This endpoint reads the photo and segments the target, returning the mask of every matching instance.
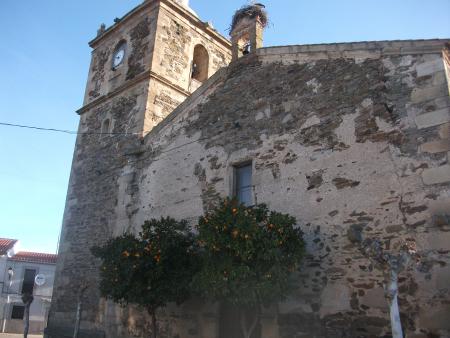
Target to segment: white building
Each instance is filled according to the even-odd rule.
[[[0,301],[0,307],[1,323],[0,332],[19,333],[23,332],[24,305],[21,299],[23,293],[32,293],[34,297],[30,310],[30,333],[37,333],[42,332],[46,324],[53,289],[53,285],[57,255],[22,251],[17,252],[17,240],[0,239],[0,280],[2,285]]]

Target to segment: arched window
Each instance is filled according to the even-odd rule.
[[[104,120],[102,124],[101,133],[102,135],[100,136],[104,137],[108,135],[109,132],[110,134],[110,119],[108,118]]]
[[[208,79],[209,57],[208,53],[205,47],[201,45],[197,45],[194,49],[194,52],[192,66],[191,78],[196,80],[200,82],[203,82]]]

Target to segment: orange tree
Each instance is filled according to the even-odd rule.
[[[141,232],[136,236],[132,234],[126,234],[108,241],[105,245],[92,248],[93,255],[101,259],[100,276],[100,291],[102,295],[124,306],[131,303],[146,309],[152,318],[153,337],[157,337],[156,312],[158,308],[163,307],[168,303],[173,302],[180,304],[189,298],[190,294],[189,284],[199,267],[195,246],[196,241],[186,221],[177,221],[171,218],[163,218],[159,220],[153,219],[144,223]]]
[[[193,284],[197,290],[206,298],[211,300],[230,303],[240,309],[240,323],[242,332],[245,338],[250,338],[258,323],[261,306],[270,304],[284,299],[293,289],[291,275],[298,267],[304,252],[304,243],[301,230],[296,227],[296,219],[289,215],[271,211],[264,205],[258,205],[254,207],[246,207],[234,200],[225,199],[215,208],[199,219],[198,229],[198,239],[201,249],[202,269],[194,276]],[[257,313],[248,318],[252,311]]]

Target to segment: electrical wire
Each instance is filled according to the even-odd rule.
[[[67,130],[51,128],[38,127],[34,126],[15,124],[10,123],[0,122],[0,125],[3,126],[21,128],[28,129],[44,131],[56,132],[68,134],[73,135],[139,135],[142,133],[116,133],[110,132],[106,133],[102,132],[80,132]]]
[[[138,135],[142,135],[142,133],[113,133],[91,132],[79,132],[67,130],[52,128],[48,128],[40,127],[25,125],[15,124],[0,122],[0,126],[4,126],[22,128],[42,131],[46,131],[63,133],[73,135],[134,135],[134,136]],[[158,155],[171,152],[184,147],[195,143],[201,141],[208,140],[210,137],[204,137],[199,139],[195,140],[164,150],[158,151]],[[154,156],[155,155],[151,154],[150,155],[133,161],[132,159],[129,163],[134,163],[144,161]],[[161,159],[161,157],[157,155],[156,159]]]
[[[146,156],[128,160],[127,164],[134,164],[147,161],[147,160],[152,159],[153,161],[166,159],[169,157],[164,157],[160,155],[174,151],[178,150],[192,144],[199,142],[209,140],[215,137],[202,137],[200,138],[168,149],[162,150],[151,149],[153,148],[150,145],[149,154]],[[51,128],[47,128],[25,125],[14,124],[8,123],[0,122],[0,126],[4,126],[21,128],[37,130],[44,131],[57,132],[69,134],[74,135],[135,135],[142,135],[142,133],[113,133],[91,132],[78,132],[74,131]],[[102,171],[103,174],[114,171],[121,168],[116,167],[114,168],[110,168],[110,170]]]

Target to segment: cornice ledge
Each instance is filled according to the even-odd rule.
[[[127,21],[131,18],[136,14],[151,6],[160,0],[146,0],[141,4],[131,10],[122,17],[119,22],[114,24],[106,29],[101,35],[99,35],[93,39],[88,43],[91,48],[95,49],[96,45],[98,45],[100,41],[101,41],[110,35],[120,27],[123,22]]]
[[[387,55],[407,55],[422,54],[439,53],[443,48],[445,44],[450,42],[450,39],[432,39],[424,40],[420,39],[418,40],[403,40],[381,41],[369,41],[357,42],[339,43],[321,44],[299,45],[281,46],[265,47],[257,50],[257,54],[261,56],[286,55],[293,54],[312,54],[323,53],[333,57],[345,57],[347,53],[364,51],[376,53],[380,56]]]
[[[110,92],[97,98],[76,111],[80,115],[88,111],[102,103],[118,95],[124,91],[147,79],[152,78],[164,84],[178,92],[183,95],[190,97],[191,93],[154,72],[148,70],[133,79],[126,82],[121,86]]]
[[[80,108],[76,112],[80,115],[111,98],[112,98],[124,91],[144,80],[149,79],[152,73],[148,70],[135,77],[134,79],[126,81],[125,83],[114,90],[108,93],[101,96]]]

